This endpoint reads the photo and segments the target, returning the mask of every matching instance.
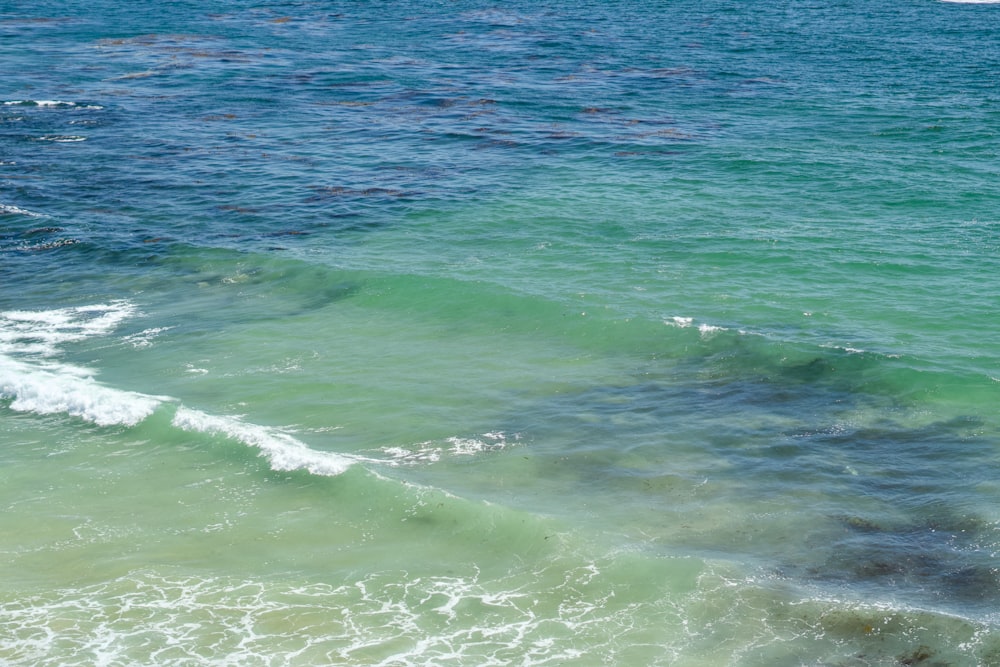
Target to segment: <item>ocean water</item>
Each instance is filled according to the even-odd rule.
[[[797,666],[1000,665],[1000,91],[1000,4],[928,0],[371,2],[255,1],[139,3],[46,1],[0,4],[0,663],[8,665],[354,665]]]

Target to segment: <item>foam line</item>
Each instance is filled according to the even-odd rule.
[[[337,476],[346,471],[356,460],[344,455],[311,449],[304,443],[287,434],[271,428],[244,422],[236,418],[212,415],[188,408],[178,407],[172,422],[174,426],[183,430],[222,435],[231,438],[258,449],[269,461],[274,470],[282,471],[305,470],[313,474],[324,476]]]

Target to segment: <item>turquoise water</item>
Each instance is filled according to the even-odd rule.
[[[1000,216],[999,5],[987,2],[650,2],[597,2],[168,3],[126,10],[117,2],[0,4],[0,458],[0,662],[13,665],[1000,665],[1000,421],[995,413],[1000,380]]]

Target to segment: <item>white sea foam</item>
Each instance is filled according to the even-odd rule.
[[[694,319],[690,317],[675,316],[664,320],[664,324],[680,328],[689,328],[694,326]],[[728,330],[723,327],[701,323],[696,326],[703,339],[707,338],[719,332]]]
[[[104,304],[36,311],[18,310],[0,312],[0,398],[10,399],[10,409],[41,414],[67,414],[104,426],[117,425],[134,426],[148,417],[164,402],[175,402],[171,398],[121,390],[105,386],[94,379],[95,371],[55,361],[65,344],[109,334],[124,321],[136,315],[137,309],[131,302],[121,300]],[[329,452],[315,450],[286,433],[231,417],[217,416],[178,406],[173,419],[174,426],[186,430],[224,435],[260,450],[276,470],[307,470],[314,474],[331,476],[340,474],[354,463],[355,459]],[[149,346],[152,338],[170,327],[151,328],[121,339],[135,347]],[[203,369],[188,369],[197,373]]]
[[[126,300],[110,303],[41,311],[8,311],[0,313],[0,397],[11,400],[10,409],[41,414],[68,414],[102,426],[119,425],[133,426],[148,417],[164,399],[160,397],[106,387],[93,379],[93,370],[53,361],[63,344],[109,333],[124,320],[135,313],[135,307]]]
[[[412,465],[424,463],[433,463],[441,460],[442,449],[433,443],[428,441],[416,445],[411,447],[383,447],[380,451],[385,455],[389,457],[389,463],[395,465]]]
[[[52,107],[73,107],[77,105],[72,102],[53,100],[13,100],[2,103],[6,106],[29,106]]]
[[[80,105],[74,102],[55,100],[11,100],[2,102],[4,106],[18,106],[35,107],[60,108],[104,109],[98,105]]]
[[[356,460],[345,455],[311,449],[306,444],[287,434],[278,430],[246,422],[234,417],[218,416],[179,406],[173,418],[173,425],[184,430],[221,435],[258,449],[269,461],[273,469],[281,471],[304,470],[316,475],[335,476],[344,473]]]
[[[44,217],[43,214],[36,213],[16,206],[10,205],[0,204],[0,215],[23,215],[31,217]],[[14,164],[12,163],[6,163],[0,162],[0,164]]]
[[[821,343],[818,347],[836,350],[850,354],[866,354],[867,352],[865,349],[831,343]],[[887,354],[886,357],[892,358],[896,358],[900,355],[895,355]]]
[[[175,402],[171,398],[121,390],[105,386],[94,379],[95,371],[55,361],[64,344],[110,333],[125,320],[135,315],[138,309],[130,302],[122,300],[109,303],[39,311],[13,310],[0,313],[0,398],[10,399],[10,409],[41,414],[67,414],[104,426],[117,425],[134,426],[148,417],[164,402]],[[330,476],[341,474],[356,461],[338,454],[310,449],[306,444],[283,432],[230,417],[217,416],[178,406],[173,419],[174,426],[184,430],[220,434],[259,449],[276,470],[307,470],[313,474]],[[151,328],[122,339],[136,347],[150,345],[150,339],[168,328]]]
[[[461,437],[448,437],[444,442],[426,441],[407,447],[384,447],[379,450],[389,460],[365,459],[375,463],[387,463],[394,466],[401,465],[416,465],[440,462],[445,455],[456,456],[470,456],[486,452],[493,452],[507,448],[513,442],[520,440],[520,434],[509,435],[503,432],[497,431],[482,434],[478,437],[465,438]]]
[[[174,327],[156,327],[146,329],[138,333],[123,337],[123,341],[129,343],[135,348],[145,348],[153,345],[152,339],[160,334],[173,328]]]
[[[78,341],[94,336],[105,335],[138,311],[129,301],[120,300],[109,303],[41,311],[12,311],[0,312],[0,354],[28,355],[38,357],[52,357],[59,353],[59,346],[64,343]]]
[[[58,414],[62,413],[81,418],[101,426],[122,425],[133,426],[148,417],[164,399],[159,397],[105,387],[88,375],[86,369],[59,364],[48,364],[40,365],[21,362],[0,354],[0,397],[12,400],[10,408],[18,411],[42,414]]]
[[[102,385],[93,378],[90,370],[46,361],[31,363],[0,355],[0,398],[12,400],[9,406],[13,410],[41,414],[64,414],[83,419],[101,426],[134,426],[146,419],[162,404],[175,399],[115,389]],[[317,475],[336,476],[348,469],[355,461],[343,455],[310,449],[306,444],[283,432],[230,417],[212,415],[178,406],[173,419],[173,426],[187,431],[220,434],[261,450],[275,470],[306,470]]]
[[[40,141],[48,141],[58,143],[72,143],[86,141],[86,137],[75,135],[44,135],[36,138]]]
[[[101,665],[133,664],[234,666],[251,664],[363,664],[407,667],[418,665],[539,665],[572,663],[591,651],[600,655],[641,619],[632,606],[616,604],[613,592],[604,587],[594,595],[596,569],[563,562],[563,567],[537,573],[545,585],[554,586],[562,602],[555,608],[546,604],[550,591],[518,575],[498,580],[485,578],[474,565],[450,575],[412,576],[403,570],[369,574],[334,584],[273,583],[254,579],[169,576],[143,571],[88,586],[41,592],[0,605],[0,654],[18,656],[24,664]],[[280,657],[295,656],[292,663]]]
[[[451,445],[450,452],[455,455],[472,455],[484,452],[503,450],[507,445],[507,435],[501,431],[482,434],[481,438],[467,438],[451,437],[446,440]],[[517,434],[513,438],[518,439]]]
[[[790,588],[779,580],[735,575],[719,564],[631,558],[623,553],[621,565],[610,559],[559,558],[531,570],[520,559],[507,575],[489,576],[474,565],[445,563],[434,573],[390,569],[331,577],[329,583],[297,581],[290,577],[224,576],[138,571],[97,583],[28,592],[0,601],[0,653],[15,664],[74,666],[92,665],[229,666],[266,664],[415,666],[420,665],[676,665],[793,664],[796,656],[845,657],[836,664],[914,664],[926,662],[904,657],[943,648],[940,664],[995,664],[996,624],[879,601],[860,603],[828,595],[794,600],[782,592]]]

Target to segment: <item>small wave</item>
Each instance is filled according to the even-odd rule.
[[[723,327],[711,325],[702,323],[698,327],[699,332],[704,339],[716,333],[727,330]]]
[[[99,105],[83,105],[73,102],[57,100],[12,100],[1,103],[5,106],[39,107],[50,108],[61,108],[90,109],[95,110],[104,109]]]
[[[135,426],[147,419],[163,404],[178,402],[171,397],[150,395],[107,387],[94,379],[88,369],[50,362],[30,363],[0,355],[0,399],[7,399],[11,410],[47,415],[63,414],[82,419],[100,426]],[[218,416],[178,406],[172,420],[172,426],[187,431],[221,435],[258,449],[269,461],[272,468],[279,471],[304,470],[320,476],[336,476],[347,470],[356,460],[339,454],[311,449],[304,443],[278,430],[242,421],[234,417]]]
[[[174,406],[172,426],[185,431],[224,436],[258,450],[276,471],[304,470],[320,476],[338,476],[357,462],[389,467],[434,462],[445,456],[463,457],[502,450],[520,439],[520,435],[494,431],[471,437],[450,437],[441,442],[424,442],[412,447],[388,447],[378,450],[381,456],[363,457],[313,449],[284,430],[251,423],[236,417],[214,415],[183,406],[178,398],[147,394],[108,387],[95,379],[97,372],[57,361],[65,345],[93,337],[109,335],[126,320],[139,314],[137,307],[129,301],[119,300],[108,303],[37,311],[15,310],[0,312],[0,399],[9,400],[9,409],[46,415],[65,414],[102,426],[135,426],[147,419],[162,406]],[[171,327],[153,327],[118,339],[138,349],[152,345],[152,339]],[[188,367],[188,372],[203,373],[203,369]]]
[[[103,385],[94,379],[95,371],[54,361],[64,344],[108,334],[138,311],[134,304],[122,300],[104,304],[36,311],[13,310],[0,313],[0,398],[9,400],[12,410],[42,414],[63,414],[84,419],[100,426],[135,426],[150,416],[164,403],[179,403],[176,399],[116,389]],[[173,425],[184,430],[224,435],[261,450],[276,471],[304,469],[314,474],[329,476],[342,474],[355,460],[338,454],[310,449],[306,444],[281,431],[245,422],[233,417],[217,416],[178,406],[173,417]],[[134,346],[148,345],[151,338],[167,328],[151,328],[122,339]]]
[[[51,107],[75,107],[76,103],[56,100],[12,100],[3,102],[4,106],[28,106]]]
[[[689,328],[694,326],[694,319],[690,317],[675,316],[664,320],[664,324],[679,328]],[[720,332],[727,331],[726,327],[717,326],[704,323],[699,323],[697,328],[702,338],[708,338]]]
[[[28,355],[38,357],[52,357],[58,354],[60,345],[85,339],[93,336],[106,335],[124,321],[137,313],[136,307],[128,301],[121,300],[103,304],[39,311],[28,311],[20,310],[0,312],[0,354]]]
[[[72,143],[86,141],[86,137],[75,135],[45,135],[35,138],[39,141],[48,141],[58,143]]]
[[[163,398],[110,388],[102,385],[88,375],[88,371],[67,365],[53,364],[38,366],[14,360],[0,354],[0,398],[11,399],[10,408],[17,411],[41,414],[65,414],[83,419],[101,426],[125,425],[134,426],[149,417],[162,402]]]
[[[0,399],[7,399],[11,410],[47,415],[63,414],[82,419],[100,426],[135,426],[147,419],[164,403],[176,403],[176,399],[116,389],[103,385],[94,379],[88,369],[50,362],[30,363],[0,355]],[[303,469],[315,475],[336,476],[347,470],[356,460],[338,454],[311,449],[304,443],[278,430],[242,421],[233,417],[217,416],[179,406],[173,415],[172,426],[187,431],[222,435],[258,449],[265,455],[274,470],[286,471]]]
[[[831,349],[850,354],[865,354],[868,352],[864,349],[845,345],[840,345],[829,343],[825,343],[818,346],[822,348]],[[886,355],[891,357],[896,355]]]
[[[135,306],[125,300],[110,303],[40,311],[7,311],[0,313],[0,397],[11,400],[10,408],[19,411],[43,414],[67,414],[103,426],[119,425],[134,426],[151,415],[164,398],[105,387],[96,381],[91,370],[52,361],[60,352],[60,347],[65,344],[108,333],[136,312]]]
[[[37,213],[12,205],[0,204],[0,215],[22,215],[30,217],[45,217],[43,214]]]
[[[49,250],[78,244],[79,240],[70,238],[64,238],[53,241],[49,241],[35,244],[18,246],[12,249],[20,252],[36,252]]]
[[[190,431],[221,435],[231,438],[258,449],[269,461],[274,470],[282,471],[305,470],[313,474],[324,476],[338,476],[357,461],[345,455],[311,449],[306,444],[283,432],[262,426],[245,422],[233,417],[224,417],[212,415],[196,410],[180,407],[176,412],[172,422],[175,427]]]

